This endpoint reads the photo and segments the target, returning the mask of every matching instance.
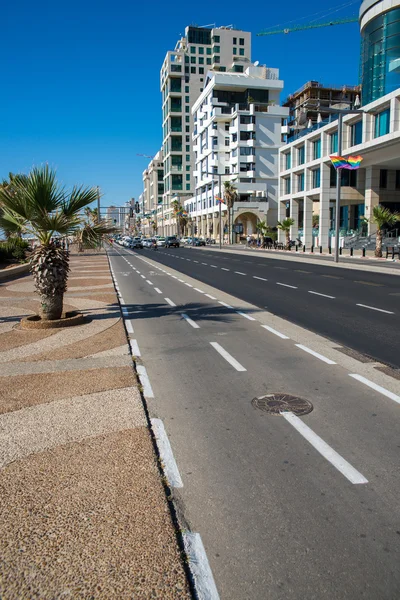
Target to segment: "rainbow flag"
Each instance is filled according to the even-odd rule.
[[[223,199],[219,196],[215,196],[215,198],[218,204],[219,203],[223,203]]]
[[[363,159],[360,155],[356,156],[351,156],[346,159],[346,158],[339,156],[330,156],[330,159],[335,169],[347,169],[354,170],[359,168],[361,163]]]

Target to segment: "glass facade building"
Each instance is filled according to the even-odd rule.
[[[400,6],[390,8],[386,6],[385,0],[374,2],[370,0],[365,0],[360,9],[362,42],[361,49],[361,67],[362,101],[364,105],[378,99],[400,87]],[[381,10],[381,14],[375,14]],[[371,18],[367,17],[371,13]]]

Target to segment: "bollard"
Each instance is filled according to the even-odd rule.
[[[354,250],[352,246],[350,249],[350,256],[353,256],[353,250]]]
[[[342,253],[342,247],[339,247],[339,254],[341,257]]]
[[[330,255],[332,252],[331,246],[329,246],[328,251]]]
[[[320,246],[319,249],[319,253],[322,254],[322,246]]]
[[[365,248],[366,247],[362,248],[362,257],[365,257],[366,255],[366,249]]]
[[[315,252],[314,251],[314,247],[312,244],[311,249],[311,253]]]
[[[304,243],[303,248],[303,252],[305,252],[306,248]]]

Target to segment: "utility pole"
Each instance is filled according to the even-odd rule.
[[[97,223],[100,223],[101,218],[100,213],[100,189],[98,185],[97,188]]]

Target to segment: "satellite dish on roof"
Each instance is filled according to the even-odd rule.
[[[254,64],[254,66],[257,66],[255,67],[259,66],[259,61],[255,61]]]

